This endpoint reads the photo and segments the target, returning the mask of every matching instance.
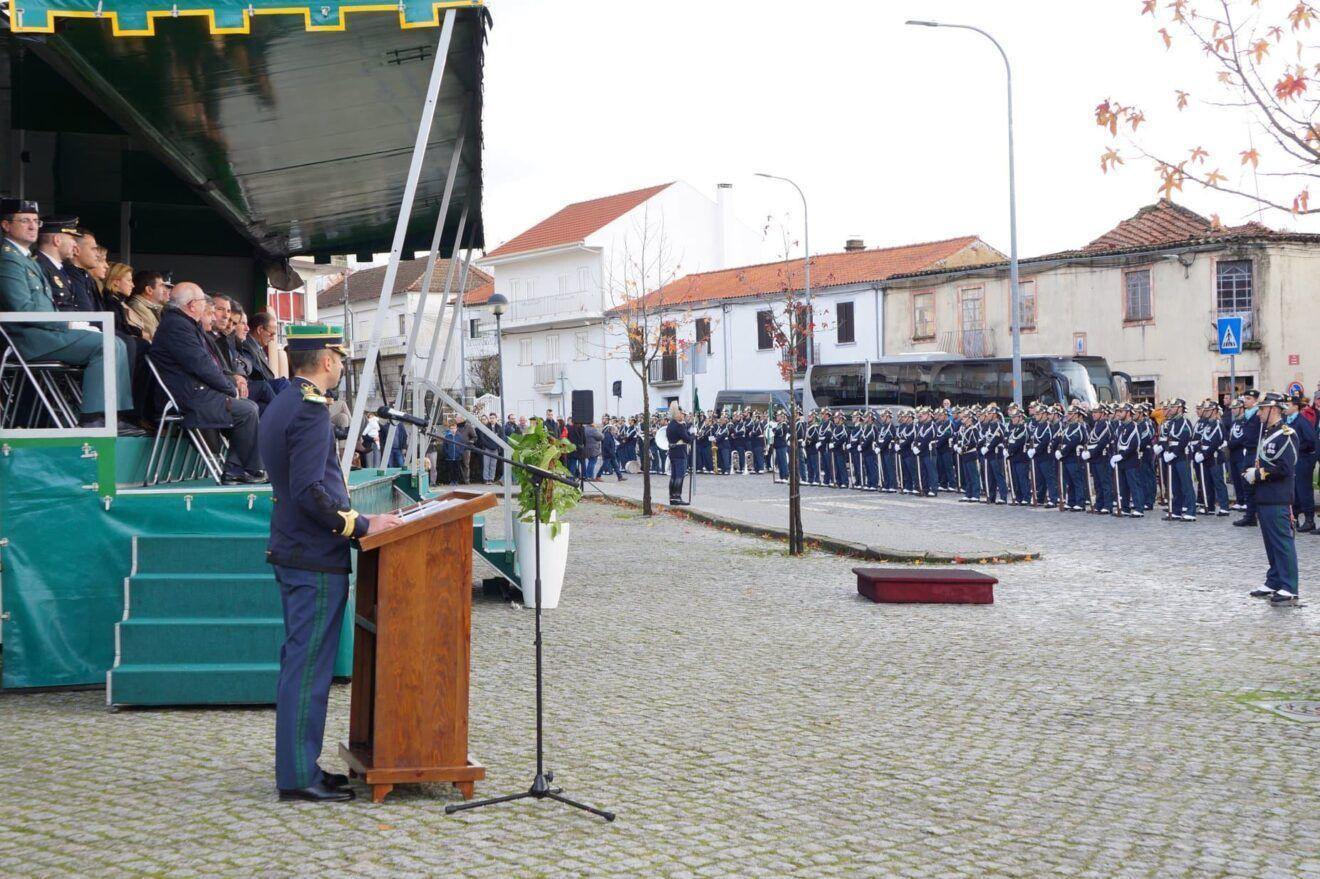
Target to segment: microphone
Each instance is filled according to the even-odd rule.
[[[408,424],[415,426],[424,428],[429,427],[429,422],[424,418],[394,409],[386,405],[382,405],[377,409],[375,414],[381,419]]]

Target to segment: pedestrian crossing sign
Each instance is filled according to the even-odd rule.
[[[1217,319],[1218,350],[1221,355],[1236,355],[1241,353],[1242,349],[1243,318],[1239,316],[1234,317],[1221,317]]]

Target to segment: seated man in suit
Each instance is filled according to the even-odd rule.
[[[210,305],[201,287],[194,283],[184,281],[173,288],[170,305],[164,310],[153,340],[151,356],[184,416],[184,426],[189,429],[211,429],[223,431],[230,441],[222,478],[224,484],[255,483],[265,482],[258,446],[258,406],[240,394],[241,383],[230,376],[208,343],[203,323]]]
[[[277,336],[278,332],[275,319],[269,312],[259,312],[240,325],[235,333],[237,344],[237,355],[245,363],[250,399],[256,401],[263,412],[267,404],[289,384],[289,379],[278,377],[269,361],[267,353],[268,347]]]
[[[53,289],[40,264],[29,253],[38,239],[40,224],[38,203],[16,199],[0,199],[0,302],[0,311],[21,312],[53,312],[57,310]],[[10,323],[6,328],[21,356],[30,361],[48,360],[84,368],[81,425],[88,427],[104,427],[105,393],[103,377],[103,337],[100,332],[53,323]],[[116,382],[116,408],[121,414],[117,429],[120,436],[142,436],[145,432],[124,420],[133,417],[132,392],[127,352],[121,340],[115,338],[113,345]]]

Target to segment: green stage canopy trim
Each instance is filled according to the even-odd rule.
[[[292,4],[285,0],[180,0],[174,3],[155,0],[10,0],[11,28],[18,33],[54,33],[58,18],[110,19],[115,36],[154,36],[156,19],[192,16],[206,17],[212,34],[249,34],[252,17],[258,15],[303,15],[307,31],[342,31],[346,29],[346,12],[398,11],[401,28],[437,27],[441,22],[440,10],[483,6],[484,0],[400,0],[396,3],[357,3],[328,0],[324,3]]]

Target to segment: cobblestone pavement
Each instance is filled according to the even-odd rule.
[[[1277,693],[1320,697],[1320,607],[1271,608],[1242,594],[1261,566],[1256,534],[1215,522],[1176,526],[999,509],[979,511],[976,523],[1043,544],[1043,561],[984,568],[1002,579],[992,606],[880,606],[857,598],[848,560],[822,554],[789,560],[777,544],[661,516],[649,521],[609,504],[585,504],[576,511],[569,579],[560,609],[546,613],[548,762],[570,794],[620,813],[612,826],[548,802],[497,806],[461,816],[444,817],[449,787],[403,788],[380,806],[361,800],[346,806],[277,803],[272,788],[273,711],[266,709],[105,712],[100,692],[0,696],[0,876],[777,877],[1320,877],[1320,725],[1295,723],[1246,704]],[[477,600],[470,751],[489,767],[482,795],[522,790],[533,772],[531,615],[496,601]],[[858,497],[850,514],[862,525],[930,534],[968,515],[956,504],[902,508],[886,499]],[[331,743],[347,729],[347,687],[335,686],[329,724]],[[1316,554],[1307,551],[1304,590],[1316,583]]]

